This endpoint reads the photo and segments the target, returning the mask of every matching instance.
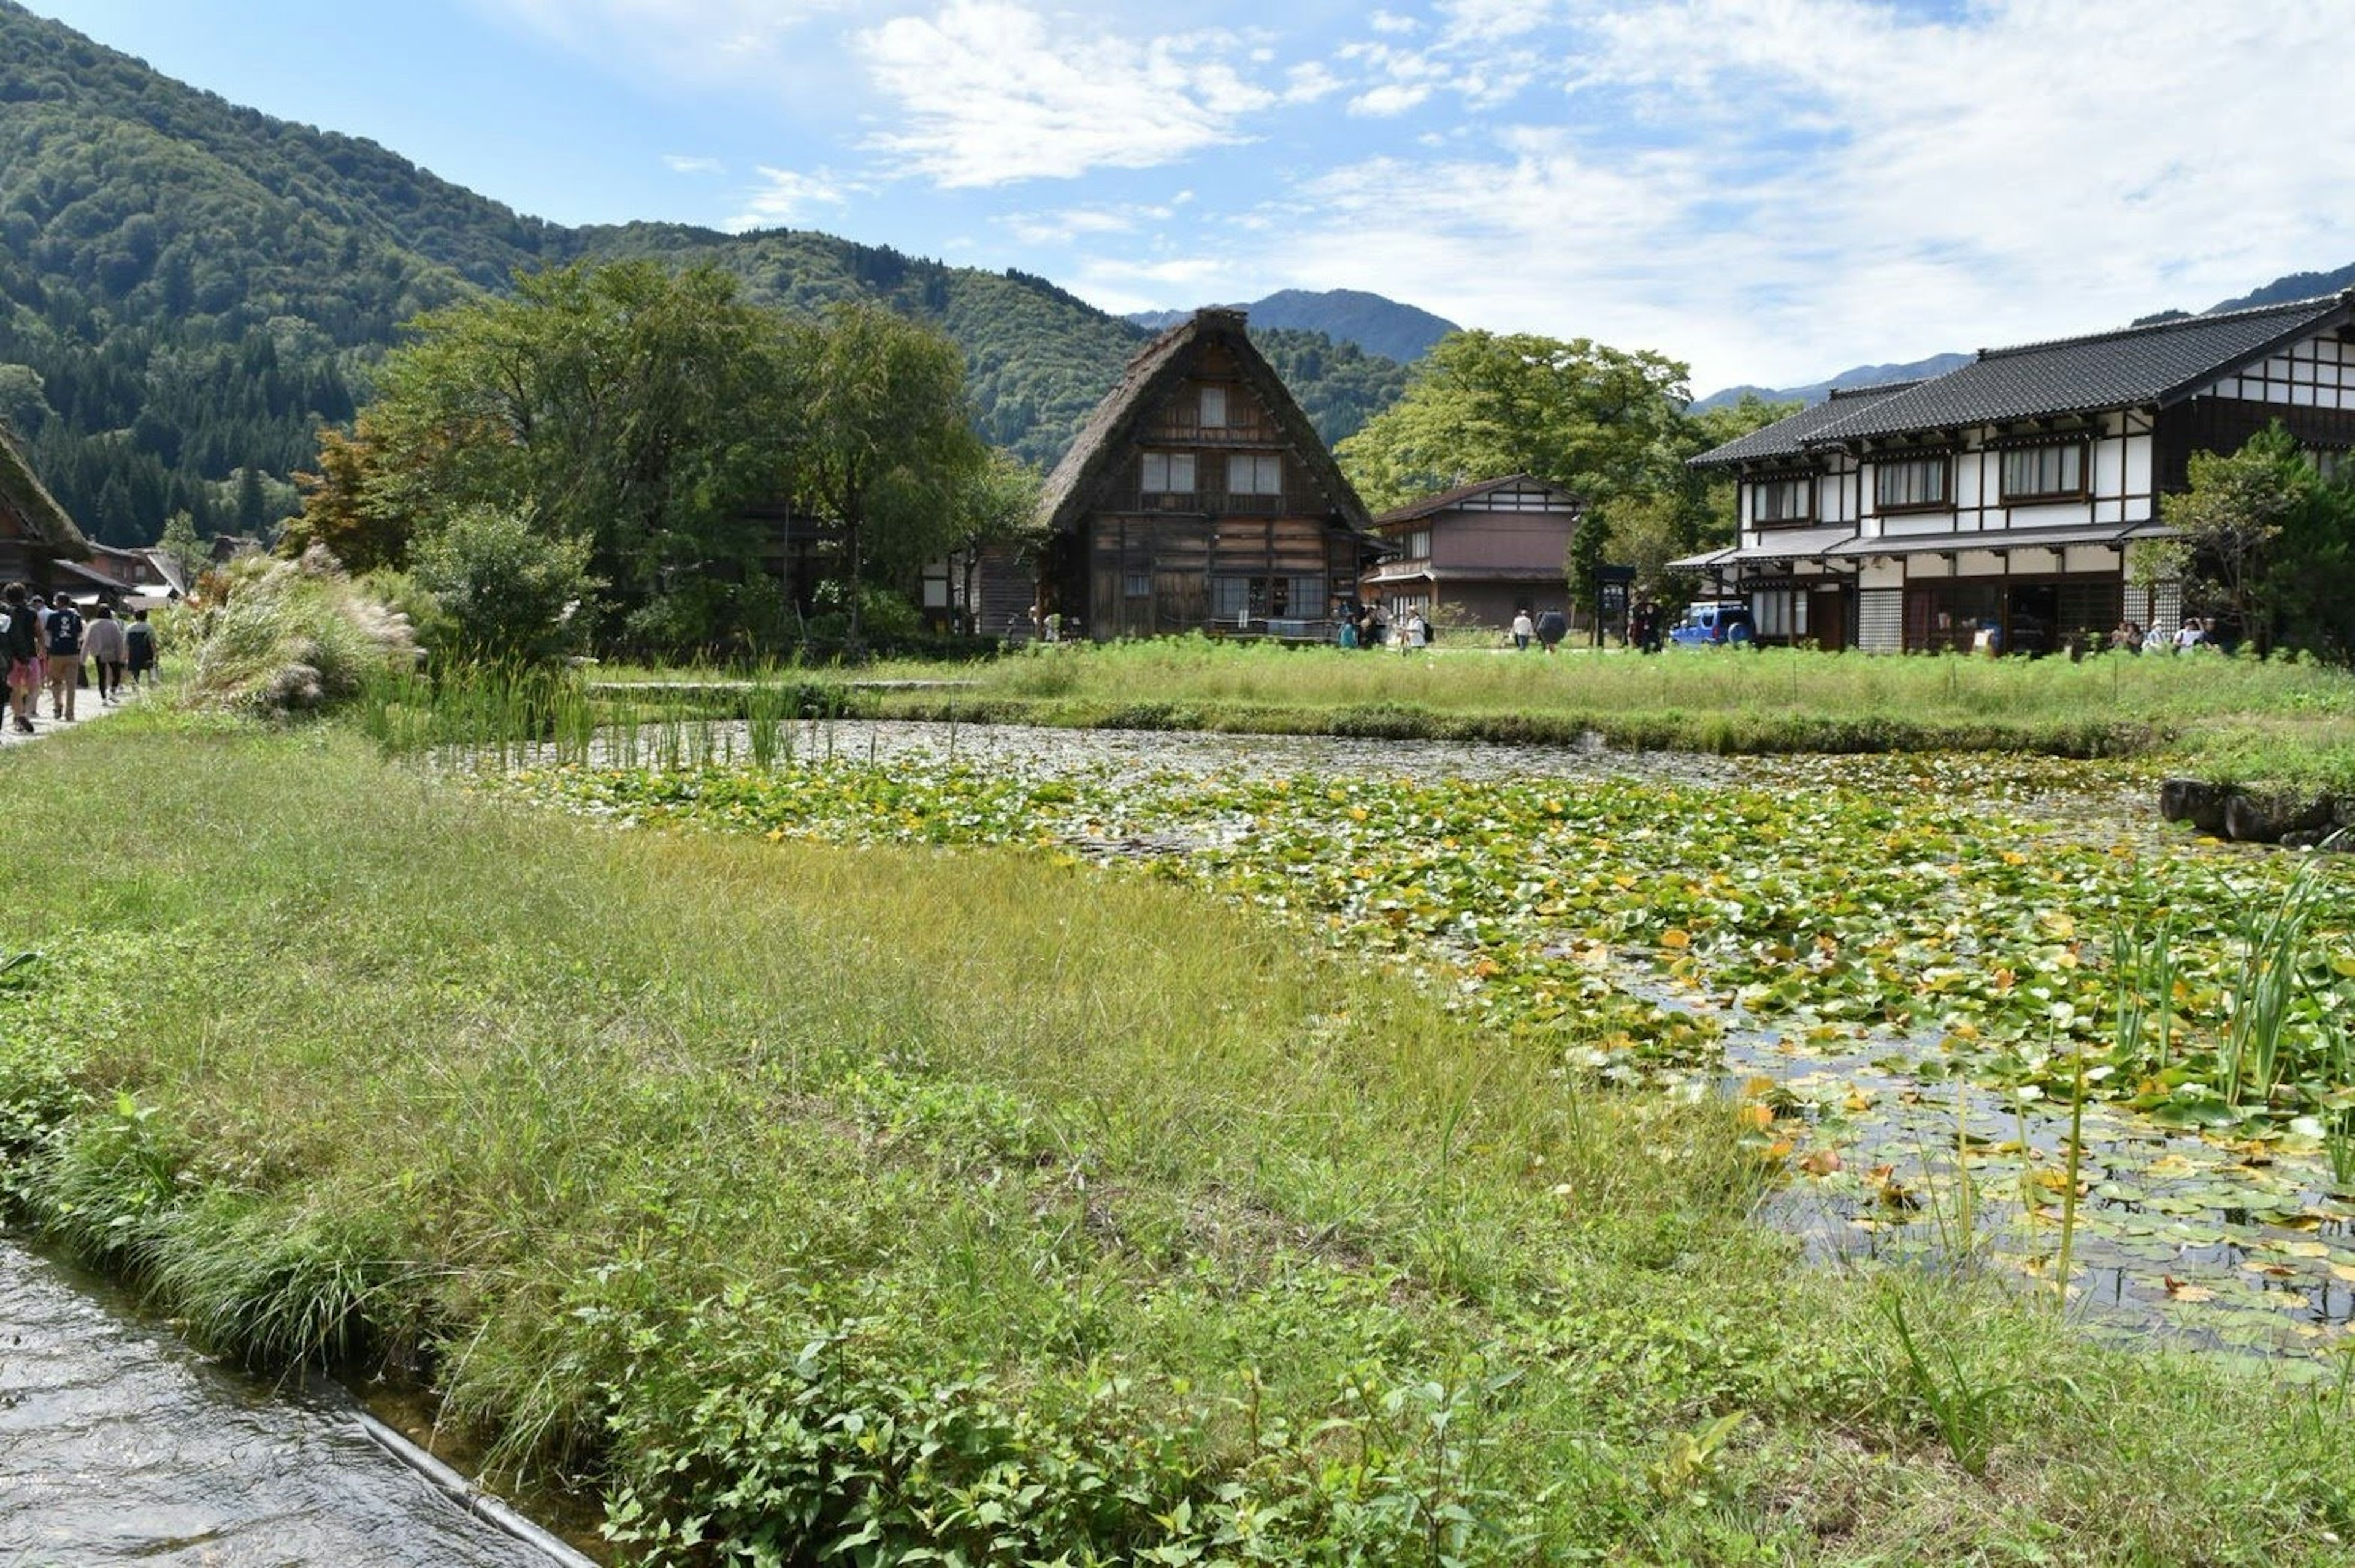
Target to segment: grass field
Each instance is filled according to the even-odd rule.
[[[2077,756],[2152,754],[2224,781],[2355,791],[2355,674],[2309,662],[2264,662],[2211,655],[2027,659],[1870,656],[1785,650],[1673,650],[1657,656],[1572,649],[1558,655],[1446,648],[1412,656],[1181,639],[1124,645],[1036,646],[973,665],[880,664],[856,672],[862,680],[944,682],[936,688],[856,693],[845,699],[861,711],[894,716],[1093,726],[1360,734],[1373,737],[1567,741],[1591,731],[1621,746],[1739,753],[2006,750]],[[680,672],[613,670],[610,678],[678,678]]]
[[[0,757],[13,863],[58,869],[59,832],[93,827],[65,869],[18,877],[6,943],[37,955],[0,987],[0,1177],[16,1212],[144,1285],[204,1339],[266,1363],[308,1354],[415,1370],[512,1457],[602,1489],[628,1551],[654,1561],[908,1561],[1017,1562],[2342,1562],[2355,1524],[2349,1389],[2098,1349],[1995,1290],[1927,1274],[1862,1279],[1806,1268],[1746,1217],[1765,1176],[1732,1105],[1578,1090],[1549,1053],[1499,1050],[1400,979],[1304,950],[1279,928],[1196,890],[1105,876],[1034,853],[839,848],[601,828],[437,784],[335,729],[276,732],[135,713]]]

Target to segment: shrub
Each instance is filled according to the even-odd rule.
[[[256,555],[234,562],[217,576],[218,598],[194,617],[194,667],[182,697],[190,705],[270,716],[327,708],[357,694],[371,673],[410,667],[416,651],[409,623],[399,612],[360,589],[324,549],[314,547],[294,561]]]
[[[435,602],[435,650],[490,662],[550,663],[580,650],[590,619],[584,609],[602,583],[588,574],[589,540],[549,537],[536,531],[519,514],[478,506],[455,512],[414,548],[415,583]]]

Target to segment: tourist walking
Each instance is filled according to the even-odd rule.
[[[44,677],[51,697],[51,718],[72,721],[76,719],[76,690],[82,660],[84,621],[69,596],[59,593],[48,612],[43,624],[48,644]]]
[[[1517,611],[1511,624],[1511,633],[1517,651],[1526,651],[1536,635],[1534,622],[1527,608]]]
[[[0,652],[5,652],[9,709],[14,729],[22,733],[33,732],[32,710],[37,689],[37,662],[39,649],[39,632],[22,581],[11,581],[0,590],[0,616],[5,616],[5,627],[0,627]]]
[[[1539,616],[1536,626],[1536,635],[1544,651],[1550,656],[1566,636],[1568,628],[1566,616],[1559,610],[1549,610]]]
[[[154,628],[148,623],[148,611],[143,607],[133,610],[132,622],[123,628],[126,645],[126,662],[132,687],[135,689],[143,686],[143,677],[155,669],[156,659],[156,652]]]
[[[83,635],[84,659],[95,669],[101,704],[112,705],[120,696],[127,654],[127,642],[124,627],[115,617],[112,607],[101,601],[94,607]]]

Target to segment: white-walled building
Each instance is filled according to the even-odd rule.
[[[2351,293],[2171,321],[2076,338],[1991,350],[1939,378],[1848,391],[1693,459],[1694,465],[1738,470],[1742,528],[1737,545],[1675,563],[1703,577],[1703,593],[1749,599],[1762,639],[1889,652],[1965,647],[1986,627],[2006,650],[2041,651],[2107,632],[2123,617],[2172,631],[2181,613],[2172,584],[2147,590],[2128,582],[2125,557],[2133,539],[2161,534],[2158,496],[2184,488],[2191,452],[2232,451],[2275,420],[2313,451],[2336,454],[2355,443],[2355,291]]]

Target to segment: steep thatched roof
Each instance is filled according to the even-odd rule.
[[[1211,345],[1222,346],[1231,354],[1241,379],[1265,405],[1337,517],[1354,533],[1367,534],[1371,516],[1272,366],[1249,340],[1242,310],[1209,307],[1164,332],[1130,359],[1122,378],[1098,406],[1044,486],[1039,508],[1050,532],[1074,528],[1118,474],[1140,431],[1171,389],[1188,376]]]
[[[38,479],[4,426],[0,428],[0,513],[12,517],[29,542],[59,557],[79,560],[88,555],[91,544]]]

